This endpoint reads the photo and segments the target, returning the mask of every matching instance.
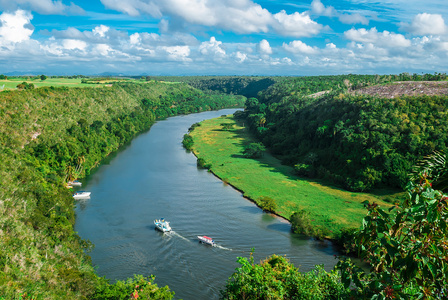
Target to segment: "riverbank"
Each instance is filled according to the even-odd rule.
[[[308,180],[296,176],[292,168],[281,164],[279,160],[268,153],[264,153],[263,157],[259,159],[248,159],[243,156],[244,145],[254,141],[242,123],[238,123],[232,116],[223,116],[219,118],[204,121],[190,133],[194,142],[192,149],[196,156],[204,160],[210,171],[227,183],[242,191],[244,195],[261,207],[263,199],[273,199],[276,207],[274,213],[288,220],[294,212],[304,211],[308,214],[313,226],[320,228],[327,238],[335,238],[347,229],[359,227],[366,212],[363,201],[375,202],[382,206],[391,206],[380,197],[370,194],[349,192],[335,187],[327,186],[320,182]],[[225,130],[223,123],[232,124],[226,127],[231,129]]]
[[[0,257],[0,299],[108,299],[120,293],[130,295],[134,290],[135,285],[144,286],[140,282],[154,291],[151,279],[127,279],[125,283],[110,284],[106,278],[98,277],[88,254],[93,245],[88,241],[82,240],[74,229],[75,222],[74,199],[64,185],[67,178],[81,178],[86,175],[106,157],[128,143],[141,132],[147,131],[156,120],[171,116],[227,107],[241,107],[245,99],[218,95],[207,95],[184,84],[170,85],[155,82],[150,84],[119,84],[105,88],[89,88],[45,87],[22,91],[7,91],[0,93],[0,112],[3,116],[0,120],[0,202],[0,246],[2,250]]]

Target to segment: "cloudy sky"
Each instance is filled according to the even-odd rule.
[[[355,73],[360,74],[383,74],[448,72],[448,3],[444,0],[387,0],[383,1],[355,0],[177,0],[0,0],[0,73],[7,74],[19,73],[57,75],[83,74],[88,75],[107,73],[131,75],[321,75]]]

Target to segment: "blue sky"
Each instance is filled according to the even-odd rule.
[[[59,0],[0,0],[0,73],[9,74],[17,72],[30,74],[69,75],[77,74],[92,75],[104,73],[131,75],[322,75],[355,73],[360,74],[383,74],[448,72],[448,3],[444,0],[417,1],[413,0],[389,0],[385,1],[351,0],[334,1],[328,0],[285,1],[269,0]]]

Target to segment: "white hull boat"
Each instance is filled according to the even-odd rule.
[[[215,246],[215,243],[213,239],[209,237],[205,236],[197,236],[198,240],[202,243],[207,244],[213,246]]]
[[[73,197],[75,199],[86,199],[90,198],[91,192],[79,191],[75,193],[74,192]]]
[[[68,185],[73,186],[82,186],[82,183],[76,180],[73,181],[69,182],[68,181]]]
[[[170,223],[166,221],[162,218],[163,219],[158,219],[154,220],[155,228],[163,232],[170,232],[172,230],[169,224]]]

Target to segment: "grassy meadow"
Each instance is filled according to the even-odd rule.
[[[223,116],[219,118],[200,122],[201,126],[196,127],[191,133],[194,143],[192,150],[198,158],[204,159],[206,163],[211,165],[210,170],[225,182],[242,191],[246,197],[257,203],[264,197],[268,197],[274,199],[276,203],[276,214],[288,219],[296,211],[305,210],[309,213],[314,225],[323,228],[328,233],[330,238],[337,236],[342,229],[359,227],[363,217],[367,214],[362,201],[374,201],[382,206],[391,206],[384,200],[386,196],[350,192],[318,182],[297,177],[291,167],[283,165],[278,159],[266,152],[261,159],[248,159],[243,156],[244,146],[253,140],[245,127],[234,120],[232,116]],[[233,123],[233,129],[227,130],[222,129],[222,123]]]
[[[22,77],[10,77],[7,79],[0,79],[0,90],[12,90],[16,89],[17,85],[23,82],[30,84],[32,83],[36,88],[48,86],[52,86],[57,87],[61,86],[72,87],[105,87],[110,85],[115,82],[138,82],[143,83],[147,81],[143,80],[124,78],[89,78],[87,79],[89,83],[83,83],[82,80],[84,78],[54,78],[48,77],[44,80],[41,80],[39,76],[33,77],[27,76]]]

